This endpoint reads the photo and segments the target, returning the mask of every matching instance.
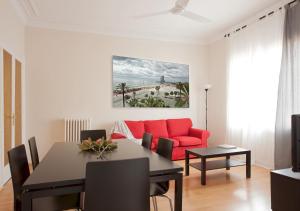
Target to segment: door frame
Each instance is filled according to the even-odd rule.
[[[1,112],[0,119],[0,188],[9,180],[11,176],[10,173],[9,165],[4,166],[4,98],[3,85],[4,87],[3,79],[4,81],[3,74],[3,50],[5,50],[11,54],[12,56],[12,85],[11,83],[12,89],[12,111],[16,112],[15,111],[15,67],[16,59],[21,62],[22,66],[21,73],[21,98],[22,104],[21,102],[22,110],[22,142],[24,145],[26,136],[25,133],[25,117],[26,119],[25,112],[25,63],[24,58],[20,58],[15,55],[12,50],[8,48],[3,48],[0,44],[0,88],[1,92],[0,90],[0,114]],[[16,146],[15,145],[15,125],[13,125],[12,128],[11,132],[12,142],[12,147]]]

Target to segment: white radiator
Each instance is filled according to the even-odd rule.
[[[66,118],[64,119],[65,133],[65,142],[69,142],[80,143],[80,134],[81,130],[87,130],[91,129],[91,119],[87,118],[88,119],[80,119],[70,118]]]

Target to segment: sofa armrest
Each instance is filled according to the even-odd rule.
[[[190,128],[189,131],[189,136],[200,138],[202,142],[202,146],[203,145],[207,147],[207,141],[210,135],[210,132],[206,130],[197,129],[195,128]]]
[[[120,133],[112,133],[111,135],[111,139],[123,139],[128,138],[126,136]]]

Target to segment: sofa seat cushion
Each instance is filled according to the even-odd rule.
[[[155,149],[157,148],[159,138],[153,138],[152,143],[152,147],[150,148]],[[170,138],[166,138],[168,139],[172,141],[173,141],[173,148],[178,147],[179,147],[180,144],[178,140]]]
[[[134,137],[134,138],[138,139],[142,139],[143,135],[145,131],[144,122],[142,121],[125,121],[126,124]]]
[[[167,121],[167,125],[169,136],[169,137],[182,136],[186,136],[189,134],[189,130],[192,126],[192,122],[191,119],[187,118],[184,118],[180,119],[168,119]]]
[[[118,133],[114,133],[112,134],[111,135],[111,139],[126,139],[126,136],[122,134]]]
[[[166,121],[164,120],[151,120],[147,121],[144,121],[145,129],[145,130],[147,133],[151,133],[153,136],[153,138],[165,137],[167,138],[169,137],[167,127]]]
[[[200,145],[201,143],[201,139],[195,137],[185,136],[176,136],[178,137],[173,137],[173,139],[177,140],[179,142],[179,146],[189,146]]]

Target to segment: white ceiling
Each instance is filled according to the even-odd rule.
[[[177,16],[170,14],[146,18],[133,18],[136,16],[168,9],[172,8],[175,4],[175,0],[14,0],[25,14],[27,23],[34,26],[55,28],[57,29],[83,31],[123,36],[147,38],[164,40],[190,42],[193,43],[205,43],[220,35],[233,26],[280,1],[278,0],[191,0],[186,9],[205,17],[211,20],[211,23],[202,24],[181,16]]]

